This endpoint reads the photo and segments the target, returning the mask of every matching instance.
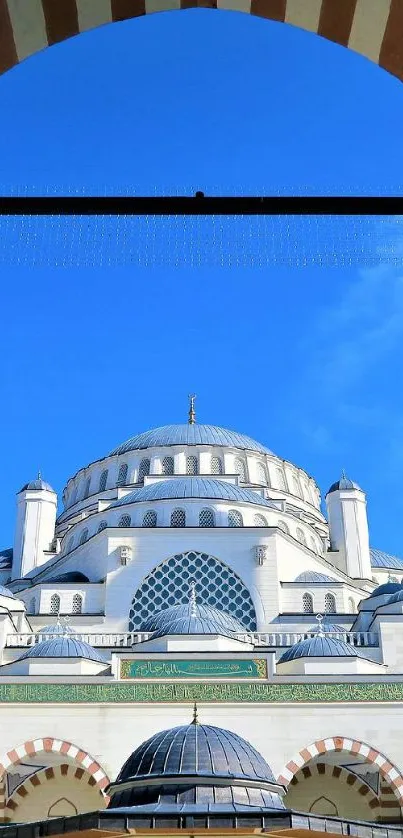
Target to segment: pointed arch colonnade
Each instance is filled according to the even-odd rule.
[[[18,0],[0,0],[0,73],[11,68],[29,56],[47,47],[102,25],[161,11],[190,9],[194,7],[237,11],[288,24],[316,34],[359,53],[397,77],[403,80],[403,46],[401,35],[403,24],[403,0],[304,0],[216,0],[56,0],[33,0],[23,3]]]

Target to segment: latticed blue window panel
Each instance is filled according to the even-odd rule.
[[[144,477],[150,474],[150,460],[147,458],[141,460],[139,467],[138,478],[138,482],[142,482],[144,479]]]
[[[211,473],[214,475],[219,475],[223,474],[223,466],[222,461],[220,457],[212,457],[211,462]]]
[[[162,465],[162,474],[165,475],[173,475],[174,473],[174,458],[169,456],[167,456],[163,458]]]
[[[128,464],[124,463],[120,465],[120,466],[118,474],[117,483],[118,486],[125,485],[125,484],[127,480],[128,468]]]
[[[238,618],[245,626],[247,630],[256,631],[256,614],[249,591],[234,571],[216,558],[204,553],[189,551],[171,557],[159,565],[145,578],[135,594],[129,614],[129,631],[139,631],[143,623],[152,615],[175,605],[189,603],[190,583],[194,583],[198,603],[204,603],[231,614]]]
[[[99,487],[99,492],[102,492],[106,490],[107,481],[108,477],[108,470],[104,470],[101,474],[100,476]]]

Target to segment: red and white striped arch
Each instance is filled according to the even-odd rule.
[[[377,765],[382,776],[391,786],[401,806],[403,806],[403,777],[400,771],[389,761],[385,755],[365,743],[345,737],[336,736],[317,741],[300,751],[288,762],[278,780],[281,785],[288,786],[295,775],[299,771],[312,760],[327,753],[344,751],[357,757],[361,756],[363,761]]]
[[[46,737],[28,741],[8,752],[0,756],[0,776],[3,776],[5,772],[12,766],[37,754],[49,752],[60,754],[61,757],[68,758],[78,765],[85,769],[93,778],[96,784],[102,792],[110,781],[100,765],[90,754],[69,742],[50,737]]]
[[[187,9],[196,7],[237,11],[288,24],[312,32],[361,54],[399,78],[403,80],[403,0],[23,0],[0,0],[0,72],[6,71],[27,57],[47,47],[100,25],[132,18],[160,11]]]

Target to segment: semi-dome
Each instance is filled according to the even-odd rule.
[[[240,487],[235,484],[227,482],[223,480],[205,477],[185,477],[157,481],[127,494],[112,504],[110,508],[129,504],[161,500],[182,499],[187,499],[191,498],[198,499],[222,500],[233,503],[247,503],[269,507],[273,507],[273,503],[260,495],[258,492]]]
[[[82,658],[105,664],[106,667],[107,662],[103,655],[89,644],[73,636],[64,636],[57,636],[41,642],[30,647],[18,660],[22,660],[28,658]]]
[[[289,648],[283,653],[278,662],[283,663],[302,658],[309,657],[356,657],[358,653],[356,648],[342,641],[318,632],[316,636],[300,641]]]
[[[68,635],[76,633],[74,629],[69,625],[64,625],[60,623],[56,623],[52,625],[47,625],[37,630],[37,634],[64,635]]]
[[[325,632],[326,634],[331,633],[346,633],[347,629],[340,625],[332,623],[326,620],[322,620],[321,624],[318,623],[310,628],[308,632],[313,633]]]
[[[337,580],[319,572],[309,570],[301,573],[295,578],[294,582],[303,583],[317,584],[326,583],[333,583],[337,582]]]
[[[165,609],[148,618],[140,628],[139,632],[153,632],[153,638],[171,635],[194,635],[219,634],[229,636],[239,633],[245,633],[246,629],[244,625],[231,615],[206,604],[189,601],[189,603],[181,604]]]
[[[175,424],[159,427],[139,434],[127,440],[112,451],[109,456],[124,454],[131,451],[153,447],[160,447],[180,445],[203,445],[228,447],[246,450],[250,450],[265,454],[273,454],[270,450],[258,442],[247,436],[218,426],[192,423],[188,424]]]
[[[29,482],[22,487],[20,491],[21,492],[29,490],[30,491],[47,491],[54,492],[54,490],[49,483],[45,482],[40,476],[38,478]]]
[[[192,723],[159,732],[140,745],[125,763],[116,781],[107,790],[111,798],[108,809],[116,810],[135,807],[151,812],[157,809],[161,813],[167,806],[169,811],[186,811],[187,806],[192,813],[222,811],[243,811],[255,808],[270,810],[284,809],[280,795],[285,789],[277,784],[269,766],[258,751],[238,734],[215,726],[198,724],[196,709]]]
[[[356,483],[348,478],[347,476],[343,475],[340,479],[331,485],[327,493],[327,495],[335,491],[342,490],[357,490],[362,491],[361,487]]]
[[[383,551],[374,548],[370,548],[370,559],[372,567],[380,567],[388,569],[397,569],[402,571],[403,567],[403,559],[389,554]]]

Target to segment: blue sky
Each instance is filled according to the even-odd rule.
[[[324,491],[343,468],[368,491],[372,545],[403,555],[399,524],[403,509],[400,475],[403,467],[401,369],[403,326],[403,272],[383,261],[334,267],[277,267],[269,263],[257,268],[177,267],[169,257],[170,237],[157,243],[163,265],[146,268],[133,264],[105,268],[96,258],[92,268],[42,267],[18,266],[6,255],[12,236],[3,221],[0,266],[2,277],[1,429],[3,474],[0,513],[0,546],[12,543],[15,492],[40,469],[58,491],[70,474],[140,430],[186,419],[188,391],[197,391],[198,419],[248,433],[313,474]],[[362,58],[305,32],[237,13],[195,10],[154,15],[90,32],[34,57],[0,78],[0,179],[3,189],[114,191],[128,190],[153,194],[201,189],[216,193],[289,191],[396,192],[400,190],[403,88],[399,82]],[[334,234],[338,248],[354,228],[329,220],[329,241]],[[312,248],[318,228],[312,226]]]

